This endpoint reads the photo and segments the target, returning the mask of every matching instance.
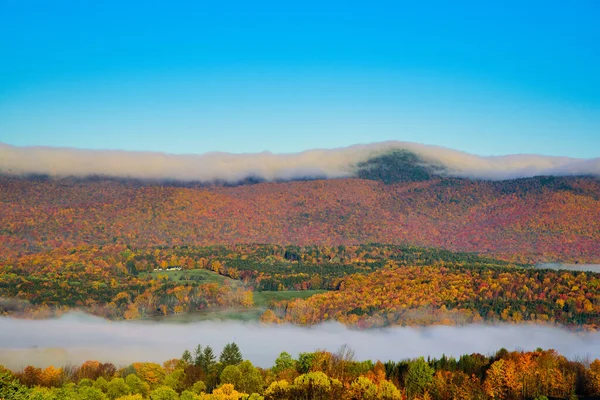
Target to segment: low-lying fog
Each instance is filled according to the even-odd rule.
[[[533,350],[538,347],[555,349],[568,357],[581,357],[600,358],[600,333],[578,333],[555,327],[532,325],[497,325],[441,326],[422,328],[397,327],[373,330],[351,330],[339,324],[331,323],[307,328],[288,325],[262,325],[258,323],[223,322],[201,322],[185,324],[142,322],[111,322],[81,314],[70,314],[54,320],[29,320],[0,318],[0,364],[16,369],[30,364],[38,366],[77,364],[91,359],[123,365],[136,361],[151,361],[160,362],[180,356],[185,349],[193,349],[197,344],[211,345],[218,354],[226,343],[233,341],[239,344],[245,358],[260,366],[269,367],[281,351],[287,351],[296,357],[299,352],[319,349],[336,350],[345,343],[355,350],[358,359],[393,360],[423,356],[459,355],[476,352],[487,354],[495,352],[498,348]]]
[[[574,271],[591,272],[600,273],[600,264],[572,264],[550,263],[546,263],[542,264],[539,264],[534,267],[541,269],[563,270]]]

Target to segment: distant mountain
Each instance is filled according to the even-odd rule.
[[[447,174],[447,170],[443,165],[425,161],[424,159],[413,152],[403,149],[398,150],[394,150],[372,158],[366,161],[358,163],[355,175],[360,178],[372,180],[379,180],[387,184],[403,182],[414,182],[423,181],[435,178],[439,178]]]
[[[126,243],[136,247],[241,243],[313,244],[404,243],[460,251],[477,252],[516,261],[539,262],[600,262],[600,180],[595,177],[538,177],[497,181],[488,181],[446,177],[444,168],[409,152],[400,151],[381,155],[358,165],[355,178],[276,182],[252,182],[240,186],[198,185],[187,182],[184,187],[147,181],[104,179],[29,179],[5,176],[0,177],[0,244],[4,257],[62,246],[88,244]]]

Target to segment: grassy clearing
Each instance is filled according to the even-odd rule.
[[[211,283],[216,283],[220,285],[227,283],[233,286],[242,285],[240,281],[232,279],[228,277],[220,275],[217,273],[209,270],[199,269],[192,269],[194,270],[168,271],[153,271],[145,274],[156,278],[159,276],[168,276],[170,281],[184,283],[189,283],[196,282],[200,284]]]
[[[271,301],[293,300],[298,298],[305,299],[313,295],[326,292],[326,290],[291,290],[289,291],[271,291],[253,292],[254,306],[249,308],[239,307],[220,309],[150,318],[150,320],[178,323],[184,323],[200,321],[215,320],[257,321],[265,310]],[[228,284],[234,287],[244,285],[241,281],[232,279],[209,270],[199,269],[194,270],[168,271],[155,271],[139,274],[143,277],[149,275],[156,279],[159,276],[168,276],[170,281],[181,283],[187,283],[196,282],[200,284],[212,283],[216,283],[220,285]]]
[[[150,318],[152,320],[173,323],[187,323],[201,321],[257,321],[266,309],[270,301],[292,300],[298,298],[305,299],[315,294],[327,292],[325,290],[305,290],[307,291],[254,292],[254,306],[248,308],[238,307],[213,310]]]

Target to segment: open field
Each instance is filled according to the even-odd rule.
[[[242,285],[242,282],[230,278],[209,270],[201,269],[194,269],[192,270],[183,270],[161,271],[155,271],[144,273],[140,273],[140,278],[149,275],[155,278],[159,276],[168,276],[169,280],[179,283],[189,283],[196,282],[201,284],[212,283],[216,283],[220,285],[229,284],[234,287],[237,286]]]
[[[313,295],[326,292],[325,290],[306,290],[302,291],[284,291],[276,292],[266,291],[253,293],[254,297],[254,307],[232,307],[214,310],[180,314],[149,318],[149,320],[156,321],[178,323],[185,323],[201,321],[221,321],[225,320],[242,321],[257,321],[264,312],[271,301],[292,300],[298,298],[305,299]]]

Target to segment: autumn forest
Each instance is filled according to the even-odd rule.
[[[272,182],[210,183],[161,182],[105,178],[0,177],[0,314],[5,318],[46,319],[80,311],[112,321],[128,320],[173,322],[181,318],[232,318],[264,324],[311,326],[334,321],[359,330],[392,327],[456,326],[472,324],[533,324],[562,327],[574,332],[594,332],[600,329],[600,274],[590,271],[545,268],[543,263],[600,264],[600,181],[594,177],[540,177],[500,181],[488,181],[446,177],[421,168],[395,175],[394,163],[387,169],[371,168],[353,178]],[[352,350],[343,345],[338,352],[319,350],[294,356],[283,352],[272,367],[260,369],[244,358],[234,342],[218,357],[210,346],[200,346],[162,364],[141,361],[119,366],[107,360],[44,368],[30,365],[11,370],[0,368],[0,399],[431,399],[536,399],[600,395],[600,361],[569,359],[550,349],[523,351],[500,350],[494,353],[395,360],[357,360]]]

